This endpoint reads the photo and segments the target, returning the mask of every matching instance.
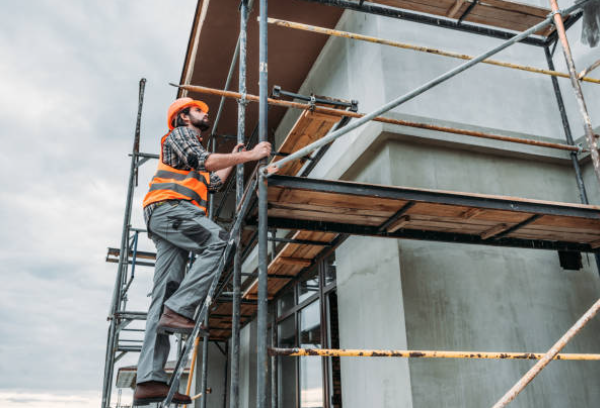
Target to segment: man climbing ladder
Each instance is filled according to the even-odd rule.
[[[271,145],[267,142],[260,143],[250,151],[243,150],[241,144],[236,146],[230,154],[209,153],[202,146],[201,132],[209,129],[208,107],[206,103],[188,98],[179,98],[169,106],[167,120],[170,132],[162,137],[158,168],[150,184],[150,189],[143,202],[145,219],[148,231],[157,248],[157,254],[151,303],[147,317],[145,335],[137,370],[137,384],[134,396],[134,405],[143,405],[164,400],[168,393],[167,376],[164,370],[170,347],[168,335],[172,333],[190,334],[194,328],[195,323],[193,319],[196,308],[206,297],[227,240],[227,233],[219,226],[206,217],[208,194],[219,190],[235,165],[258,160],[270,155]],[[192,400],[186,395],[175,393],[172,403],[189,404]],[[190,251],[198,256],[185,275],[185,268]]]

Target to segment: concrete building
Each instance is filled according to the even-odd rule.
[[[318,259],[271,301],[279,347],[544,352],[599,298],[600,280],[593,254],[582,253],[581,267],[569,271],[562,266],[557,251],[352,236]],[[372,121],[335,141],[308,177],[313,178],[515,197],[570,203],[581,203],[570,152]],[[433,360],[429,359],[278,357],[274,376],[277,407],[383,407],[387,408],[468,407],[492,406],[534,363],[530,361],[500,360]],[[368,112],[459,65],[461,61],[432,54],[271,26],[269,33],[269,83],[303,95],[313,94],[359,101],[359,112]],[[387,117],[534,140],[565,143],[565,133],[550,76],[480,64],[387,113]],[[498,45],[500,39],[302,1],[270,0],[269,16],[475,56]],[[223,89],[238,33],[237,0],[200,1],[181,82]],[[552,362],[514,402],[512,407],[596,407],[600,398],[600,364],[592,362]],[[256,406],[256,321],[249,315],[241,332],[240,408]],[[224,406],[227,358],[211,343],[208,362],[209,407]],[[543,48],[519,43],[493,57],[499,60],[547,69]],[[586,146],[581,117],[568,79],[558,79],[575,143]],[[270,135],[277,149],[300,115],[299,111],[272,108],[269,114]],[[599,353],[600,322],[592,321],[564,350],[573,353]],[[249,19],[248,93],[257,94],[257,6]],[[579,40],[580,21],[568,30],[578,69],[586,68],[600,56],[598,48],[588,48]],[[599,185],[587,154],[578,155],[590,203],[600,204]],[[219,134],[236,134],[236,102],[227,101],[218,129]],[[582,82],[592,121],[600,111],[600,85]],[[249,254],[241,271],[251,273],[257,269],[256,253]],[[567,71],[559,44],[553,58],[557,71]],[[257,106],[248,106],[248,137],[256,123]],[[188,95],[207,101],[216,114],[219,98],[192,93]],[[529,5],[548,7],[546,0],[522,0]],[[238,89],[235,73],[231,88]],[[561,1],[561,8],[574,3]]]

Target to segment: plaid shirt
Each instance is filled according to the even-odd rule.
[[[205,163],[210,153],[206,151],[200,142],[199,135],[193,130],[187,127],[177,127],[167,136],[162,148],[162,155],[163,163],[180,170],[189,170],[194,169],[199,172],[206,172]],[[224,183],[216,173],[210,171],[210,183],[208,186],[209,193],[214,193],[220,190]],[[154,203],[144,207],[144,219],[148,227],[151,215],[154,210],[160,203]]]

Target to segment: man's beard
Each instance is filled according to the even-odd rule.
[[[193,125],[202,131],[205,131],[209,129],[211,125],[209,121],[207,120],[196,120],[194,117],[191,121],[192,126]]]

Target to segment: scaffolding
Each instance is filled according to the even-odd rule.
[[[600,207],[590,206],[579,162],[579,154],[589,152],[597,178],[600,182],[600,160],[597,143],[579,81],[600,82],[587,76],[598,63],[577,74],[565,32],[583,16],[581,10],[588,0],[560,10],[555,0],[550,0],[551,11],[502,0],[493,0],[484,5],[477,1],[447,0],[435,6],[422,3],[382,0],[370,3],[339,0],[307,0],[303,1],[426,24],[504,40],[501,44],[478,56],[461,55],[434,49],[287,21],[268,18],[268,0],[259,0],[259,96],[248,94],[246,86],[248,17],[254,1],[240,0],[240,30],[224,90],[189,85],[191,74],[184,71],[178,95],[189,92],[219,95],[221,100],[207,149],[216,150],[218,125],[226,97],[238,101],[237,143],[267,142],[268,106],[272,105],[301,110],[302,114],[295,126],[313,137],[301,142],[286,139],[271,161],[261,160],[245,183],[244,166],[238,164],[235,177],[230,179],[220,203],[211,198],[208,215],[216,221],[235,183],[235,216],[231,221],[230,237],[206,300],[196,311],[196,328],[180,346],[167,397],[160,407],[169,407],[191,351],[194,367],[201,323],[208,324],[212,316],[231,323],[230,329],[210,338],[203,337],[201,392],[201,407],[206,408],[208,341],[224,341],[230,372],[225,371],[225,393],[230,376],[229,407],[239,407],[240,349],[240,328],[254,317],[252,311],[257,310],[257,408],[277,407],[275,392],[271,393],[271,402],[267,401],[269,383],[276,384],[276,360],[278,356],[448,358],[530,359],[539,361],[493,407],[505,407],[552,360],[597,361],[600,357],[594,354],[560,354],[561,350],[600,310],[599,299],[547,353],[465,352],[402,350],[284,349],[269,345],[268,304],[284,286],[313,264],[312,260],[335,249],[350,235],[356,235],[593,253],[600,271]],[[306,177],[333,141],[371,120],[390,124],[560,150],[569,152],[582,205],[476,194],[370,185],[357,183],[311,179]],[[308,97],[303,103],[268,97],[268,24],[420,51],[465,60],[458,67],[366,114],[357,112],[357,102]],[[480,63],[486,63],[550,76],[567,143],[548,142],[388,118],[381,115]],[[124,222],[120,249],[110,248],[107,260],[119,263],[109,320],[102,407],[109,408],[114,365],[125,353],[139,351],[139,347],[119,344],[119,335],[132,320],[145,320],[145,313],[126,311],[126,295],[134,277],[135,265],[152,266],[153,254],[137,250],[138,235],[144,231],[130,226],[133,191],[139,166],[158,156],[139,152],[140,121],[145,81],[142,79]],[[518,42],[543,49],[549,68],[544,70],[489,59],[494,55]],[[588,148],[575,145],[557,77],[570,78],[584,127]],[[254,279],[242,294],[242,262],[256,245],[258,249],[258,273],[249,275]],[[258,127],[251,138],[246,139],[246,108],[249,103],[259,103]],[[494,10],[527,16],[523,27],[510,20],[494,23]],[[557,72],[554,67],[552,56],[560,41],[569,72]],[[297,231],[291,238],[268,237],[275,228]],[[214,315],[214,305],[231,303],[231,315]],[[229,90],[236,63],[239,70],[238,93]],[[442,222],[431,219],[442,206],[449,214]],[[489,222],[473,222],[482,212],[490,215]],[[299,246],[307,249],[307,255],[299,257],[295,251]],[[344,214],[337,214],[338,203],[345,203]],[[317,206],[321,219],[310,218]],[[306,195],[311,196],[313,208],[307,206]],[[367,212],[375,202],[379,212]],[[244,226],[250,227],[251,234],[243,235]],[[287,93],[291,98],[302,99],[301,95]],[[271,258],[268,252],[269,241],[273,246]],[[128,264],[132,265],[129,280],[127,274]],[[297,165],[307,160],[308,166]],[[228,399],[223,394],[223,407]]]

